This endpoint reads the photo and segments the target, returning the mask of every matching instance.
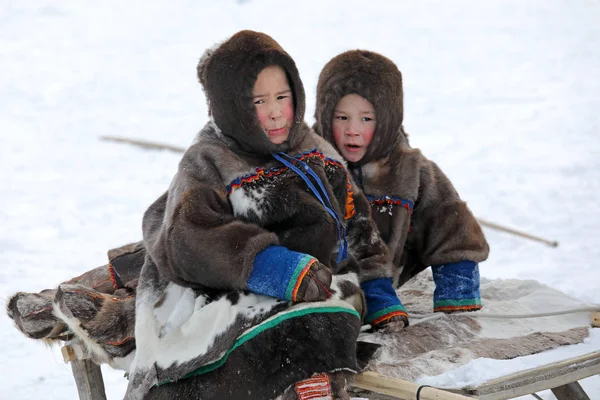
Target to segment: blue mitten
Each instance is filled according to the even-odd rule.
[[[315,258],[307,254],[291,251],[284,247],[280,246],[271,245],[257,254],[255,258],[252,270],[246,284],[248,290],[255,293],[269,296],[284,300],[296,302],[300,300],[297,295],[301,285],[309,270],[313,264],[318,262]]]
[[[433,277],[436,287],[434,293],[434,312],[444,312],[449,313],[459,311],[475,311],[482,308],[480,293],[480,278],[478,264],[472,261],[466,260],[454,263],[432,266]]]
[[[361,284],[361,288],[364,292],[367,305],[367,314],[365,318],[365,323],[370,324],[375,330],[381,324],[388,322],[391,318],[396,316],[405,318],[405,325],[408,326],[408,315],[405,308],[398,297],[393,287],[391,278],[377,278]]]

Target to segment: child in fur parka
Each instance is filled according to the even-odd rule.
[[[473,311],[481,308],[478,263],[487,259],[489,248],[480,226],[467,206],[460,198],[450,181],[435,163],[424,157],[418,149],[411,148],[403,128],[403,99],[402,76],[396,65],[386,57],[370,51],[354,50],[339,54],[327,63],[319,76],[314,129],[337,148],[346,160],[354,179],[370,200],[373,217],[392,255],[395,268],[394,284],[397,288],[431,265],[435,284],[433,307],[435,312]],[[379,281],[375,280],[361,285],[367,289],[367,304],[369,300],[368,289]]]
[[[327,373],[321,377],[336,385],[334,397],[345,398],[344,371],[357,371],[356,341],[361,323],[343,304],[363,307],[352,299],[360,295],[359,283],[392,277],[391,258],[372,221],[368,202],[351,180],[333,147],[316,134],[303,122],[305,104],[303,87],[293,59],[271,38],[259,32],[241,31],[202,57],[198,67],[198,77],[205,90],[212,118],[185,154],[168,191],[146,210],[143,222],[144,245],[147,254],[138,285],[135,334],[138,346],[131,383],[147,379],[164,361],[153,364],[146,359],[155,340],[146,336],[152,310],[162,306],[162,296],[168,296],[169,286],[203,291],[213,299],[216,293],[237,293],[230,301],[238,311],[241,304],[252,304],[246,313],[247,320],[237,327],[240,333],[282,313],[296,316],[275,327],[269,321],[268,332],[279,345],[269,346],[264,335],[253,337],[252,344],[242,344],[215,373],[237,372],[236,380],[247,378],[247,385],[230,386],[228,391],[251,393],[254,398],[267,398],[282,394],[281,390],[297,382],[296,393],[313,383],[302,383],[314,374]],[[366,310],[383,323],[402,312],[399,300],[389,285],[394,295]],[[263,372],[269,368],[269,385],[251,378]],[[164,372],[158,381],[181,376],[182,370]],[[163,399],[169,389],[157,388]],[[276,380],[277,390],[266,392]],[[313,307],[305,302],[323,302]],[[227,336],[234,336],[227,324]],[[238,362],[245,362],[241,374]],[[290,307],[288,302],[305,304]],[[203,385],[199,383],[195,387],[198,392]],[[286,360],[282,371],[280,360]]]
[[[198,77],[206,92],[212,118],[183,157],[169,190],[147,209],[143,222],[144,243],[135,245],[118,253],[109,267],[109,278],[114,286],[137,287],[135,310],[135,355],[128,370],[130,379],[126,398],[248,398],[298,398],[302,391],[330,385],[332,390],[323,394],[345,399],[345,376],[365,366],[357,358],[357,341],[361,314],[375,315],[374,327],[390,326],[405,314],[390,284],[373,295],[381,300],[365,310],[359,284],[392,276],[392,264],[387,248],[376,232],[367,200],[353,183],[334,148],[304,124],[304,91],[294,62],[272,38],[258,32],[242,31],[203,56],[198,66]],[[131,298],[104,298],[78,285],[61,285],[55,302],[54,313],[94,350],[108,357],[133,337],[111,338],[106,333],[116,325],[126,326],[133,313],[129,306],[127,315],[120,315],[115,305],[131,303]],[[132,266],[142,260],[144,264],[138,281]],[[126,364],[133,353],[118,353]],[[102,344],[90,334],[102,331]],[[118,325],[103,317],[121,317]],[[126,273],[118,276],[120,261]],[[94,311],[99,305],[103,309],[94,316]]]
[[[176,352],[163,353],[159,363],[148,352],[161,353],[170,331],[177,331],[176,311],[165,321],[156,321],[152,315],[167,314],[165,307],[192,299],[203,310],[221,302],[234,308],[246,304],[248,316],[235,316],[237,333],[285,310],[289,302],[316,302],[314,307],[304,306],[305,319],[290,319],[284,335],[269,329],[269,340],[281,341],[274,347],[261,335],[229,354],[229,360],[205,379],[205,375],[179,381],[177,385],[162,385],[149,391],[150,398],[176,397],[184,392],[211,398],[254,390],[255,398],[270,398],[284,388],[290,397],[296,394],[287,386],[314,373],[327,372],[335,396],[344,398],[345,373],[332,371],[356,371],[359,367],[355,349],[360,320],[345,312],[308,313],[311,308],[327,309],[330,301],[348,301],[368,319],[374,329],[399,330],[405,325],[406,313],[390,284],[372,286],[368,308],[364,310],[359,284],[392,277],[391,258],[372,221],[368,201],[352,181],[333,146],[311,131],[304,123],[304,91],[293,60],[268,35],[244,30],[204,56],[198,66],[198,76],[205,90],[213,119],[201,130],[196,142],[185,154],[169,190],[150,207],[143,218],[144,241],[109,252],[110,264],[92,271],[58,288],[57,314],[72,315],[76,318],[59,318],[61,322],[77,324],[78,334],[86,337],[100,362],[126,362],[135,346],[138,350],[130,370],[129,398],[142,397],[149,383],[179,379],[201,364],[202,358],[193,359],[194,364],[165,368],[167,360],[181,364]],[[41,296],[15,295],[10,302],[9,313],[24,333],[36,338],[62,333],[55,319],[41,325],[19,311],[18,303],[26,304],[29,297],[44,305],[52,293]],[[220,385],[221,393],[208,383],[233,377],[237,380],[248,377],[247,385]],[[137,286],[136,335],[131,334],[127,321],[133,317],[130,304]],[[97,283],[110,281],[106,297],[99,296]],[[259,374],[250,379],[252,374],[268,373],[276,388],[264,384]],[[197,346],[203,339],[192,334],[189,345]],[[127,305],[127,315],[120,315],[117,306]],[[106,324],[108,318],[120,318],[120,324]],[[201,313],[195,310],[189,320],[196,321]],[[235,338],[235,330],[227,328],[227,337]],[[180,336],[174,348],[186,345]],[[223,352],[222,342],[214,351]],[[156,333],[153,326],[163,325]]]

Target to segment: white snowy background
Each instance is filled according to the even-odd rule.
[[[207,118],[206,102],[196,78],[196,63],[204,49],[242,29],[261,30],[271,35],[295,58],[307,91],[307,120],[312,123],[316,82],[321,69],[331,57],[347,49],[363,48],[381,52],[396,62],[405,77],[405,125],[412,143],[442,167],[477,216],[559,241],[557,249],[486,229],[492,251],[489,260],[481,265],[481,274],[488,278],[536,279],[583,301],[600,303],[598,261],[600,254],[600,137],[600,3],[596,1],[539,0],[433,1],[394,1],[174,0],[164,1],[0,0],[0,283],[0,299],[4,301],[15,291],[38,291],[106,262],[106,250],[141,238],[141,217],[147,206],[165,190],[175,172],[180,155],[164,151],[148,151],[98,140],[99,135],[117,135],[187,146]],[[68,365],[63,364],[59,353],[18,333],[5,313],[0,313],[0,399],[76,399],[76,388]],[[104,369],[108,399],[120,399],[127,384],[121,373]],[[478,372],[491,368],[481,359],[467,366],[462,377],[483,378]],[[582,381],[592,399],[600,399],[600,376]],[[544,398],[555,399],[548,391]]]

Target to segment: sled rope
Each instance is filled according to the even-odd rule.
[[[584,312],[600,312],[600,305],[590,305],[592,306],[587,306],[568,309],[557,311],[541,313],[515,314],[499,314],[480,312],[470,312],[454,313],[451,315],[468,316],[478,318],[512,319],[518,319],[533,318],[554,316]],[[431,321],[442,317],[446,314],[440,313],[432,314],[419,318],[413,323],[411,319],[411,325],[415,325]]]

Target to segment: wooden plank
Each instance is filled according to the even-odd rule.
[[[61,348],[61,353],[63,357],[63,361],[66,363],[70,362],[74,360],[82,360],[89,359],[90,355],[86,348],[79,343],[75,341],[70,341]]]
[[[477,396],[480,400],[504,400],[548,389],[559,387],[585,378],[600,373],[600,351],[596,351],[585,355],[527,370],[488,381],[475,387],[467,387],[460,389],[461,393]]]
[[[105,400],[107,399],[101,370],[99,365],[96,364],[89,360],[73,360],[71,363],[72,372],[75,379],[80,400]]]
[[[409,400],[414,400],[421,385],[411,382],[386,376],[376,373],[367,371],[356,376],[352,386],[382,394],[398,399]],[[421,389],[419,399],[422,400],[471,400],[463,395],[449,392],[435,388],[429,387],[425,387]]]
[[[578,382],[572,382],[572,383],[551,389],[554,394],[558,400],[590,400],[586,393]]]

